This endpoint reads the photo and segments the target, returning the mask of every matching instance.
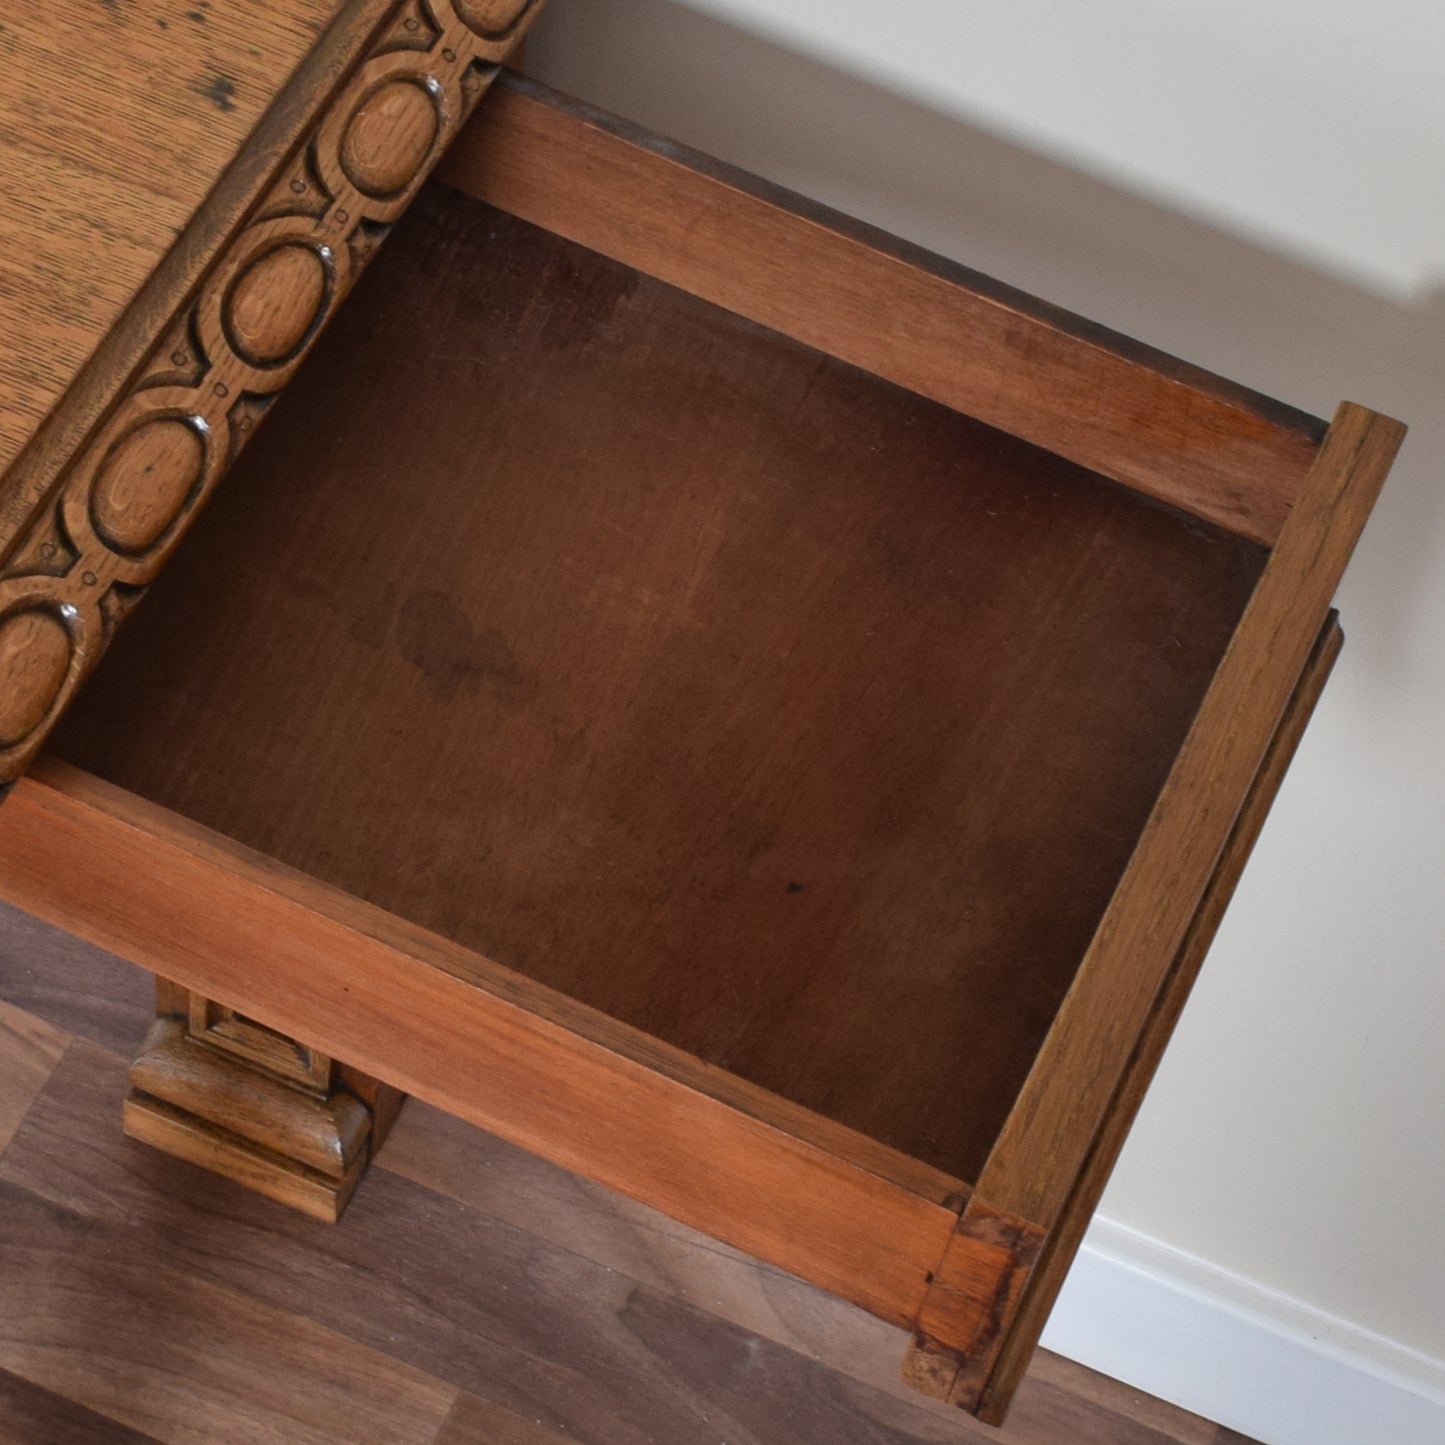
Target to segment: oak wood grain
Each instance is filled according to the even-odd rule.
[[[0,45],[0,363],[0,473],[4,472],[161,260],[302,59],[341,8],[341,0],[296,0],[286,6],[251,0],[199,8],[188,0],[132,0],[122,5],[77,5],[68,0],[36,0],[7,8]]]
[[[1011,1315],[1030,1328],[1143,1085],[1134,1078],[1172,1020],[1175,959],[1198,960],[1188,931],[1256,769],[1401,432],[1388,420],[1346,406],[1325,439],[1301,417],[818,215],[799,215],[762,190],[522,88],[501,161],[483,147],[456,175],[615,257],[611,264],[475,206],[454,226],[438,199],[397,275],[502,276],[504,290],[395,306],[432,324],[413,353],[369,312],[352,329],[386,336],[421,421],[415,472],[387,457],[398,417],[357,394],[353,346],[317,386],[364,456],[322,456],[291,512],[255,494],[211,529],[225,563],[245,529],[282,524],[266,607],[165,609],[233,643],[239,613],[268,641],[301,698],[236,664],[180,700],[182,726],[121,733],[90,713],[110,773],[145,799],[51,766],[0,814],[0,855],[13,896],[85,934],[203,990],[840,1292],[894,1323],[915,1318],[931,1268],[961,1297],[985,1276],[1006,1281],[963,1376],[963,1404],[997,1414],[1022,1368],[1022,1334],[989,1373]],[[0,746],[18,768],[219,474],[198,429],[155,402],[156,386],[224,402],[204,423],[245,432],[314,337],[336,282],[320,252],[268,230],[269,214],[148,364],[140,423],[114,416],[46,525],[21,538],[0,617]],[[442,129],[416,85],[388,79],[329,119],[287,189],[332,162],[352,194],[387,202],[419,183]],[[679,1337],[676,1312],[646,1291],[610,1303],[630,1340],[689,1380],[724,1362],[726,1410],[748,1432],[751,1346],[728,1334]],[[929,403],[962,406],[1227,528],[1200,525]],[[163,717],[169,658],[196,657],[157,632],[157,675],[126,667],[116,716]],[[821,845],[752,823],[753,790],[802,806]],[[950,850],[969,821],[980,831],[964,873],[993,879],[957,920]],[[399,691],[404,726],[373,710],[370,755],[326,728]],[[830,360],[657,283],[651,272],[835,352]],[[327,752],[311,795],[276,766],[309,731]],[[440,858],[484,821],[476,852],[502,871],[439,879]],[[967,636],[938,605],[962,602],[987,620],[972,674],[951,672]],[[322,876],[316,883],[167,815],[156,800]],[[58,538],[82,540],[64,587],[101,589],[52,608]],[[299,400],[281,468],[256,464],[262,482],[292,479],[306,443]],[[366,578],[325,578],[326,557],[353,570],[370,537],[392,548]],[[176,596],[206,596],[224,570],[199,551]],[[1025,820],[1077,806],[1084,830],[1011,834]],[[387,530],[367,508],[415,523],[440,478],[443,521]],[[469,36],[518,15],[456,0]],[[395,746],[419,717],[460,751]],[[818,262],[812,291],[771,261],[792,249]],[[781,1357],[761,1388],[776,1406],[802,1377]],[[420,845],[391,826],[409,798],[429,821]],[[191,1284],[164,1274],[154,1308],[181,1309]],[[1029,1245],[993,1267],[996,1219]],[[367,852],[359,873],[337,864],[349,827]],[[458,805],[459,834],[438,826],[437,785]],[[15,1200],[24,1241],[55,1225]],[[91,879],[64,875],[75,850],[98,850]],[[30,1291],[51,1241],[21,1250]],[[705,464],[666,464],[677,431]],[[925,932],[898,939],[878,920],[923,919]],[[225,778],[220,812],[187,789]],[[59,624],[85,606],[82,647]],[[945,800],[916,834],[918,797]],[[1056,1239],[1031,1281],[1032,1252],[1049,1230]],[[984,338],[979,353],[958,350],[960,326]],[[1242,536],[1276,544],[1266,568]],[[533,815],[562,796],[569,822]],[[448,547],[455,570],[423,587]],[[1038,406],[1040,375],[1064,405]],[[1009,517],[1007,546],[983,518]],[[483,727],[455,728],[470,702]]]
[[[1273,541],[1299,490],[1323,432],[1324,423],[969,271],[519,77],[506,80],[485,115],[452,147],[441,174],[445,180],[525,218],[1148,493],[1258,540]]]
[[[1019,1306],[1047,1237],[1043,1229],[1000,1212],[975,1196],[969,1203],[931,1280],[915,1324],[915,1341],[904,1362],[904,1376],[921,1390],[976,1411],[1002,1340],[1012,1328]],[[1001,1401],[1000,1420],[1008,1403]]]
[[[88,360],[77,369],[68,387],[0,477],[0,557],[8,557],[19,538],[20,530],[100,419],[113,406],[146,357],[169,328],[203,274],[236,231],[285,158],[312,123],[319,99],[331,94],[382,25],[396,0],[342,0],[335,16],[301,60],[185,225],[184,238],[164,251],[115,325],[99,339]]]
[[[159,975],[156,980],[157,1018],[130,1073],[123,1115],[127,1135],[224,1175],[324,1221],[335,1222],[399,1114],[404,1097],[381,1082]]]
[[[422,197],[177,556],[54,741],[61,757],[959,1178],[981,1166],[1114,887],[1264,558],[1261,549],[474,201],[440,187]]]
[[[1295,752],[1344,642],[1337,615],[1332,612],[1319,636],[1249,794],[1236,819],[1205,896],[1159,994],[1086,1163],[1030,1277],[1019,1308],[979,1394],[980,1416],[998,1424],[1025,1373],[1037,1342],[1140,1107]]]
[[[1340,407],[1305,489],[1258,584],[1123,879],[977,1186],[992,1207],[1048,1227],[1058,1219],[1118,1088],[1159,988],[1178,950],[1326,617],[1333,593],[1405,432],[1402,424],[1349,403]]]
[[[123,1116],[126,1135],[219,1173],[316,1218],[333,1223],[343,1211],[369,1161],[372,1147],[370,1112],[358,1097],[336,1084],[334,1063],[324,1059],[323,1086],[308,1088],[205,1041],[206,1036],[175,1017],[162,1017],[156,1022],[130,1072]]]
[[[343,58],[342,76],[333,75],[333,53],[310,82],[307,143],[293,147],[274,173],[255,178],[260,190],[247,198],[243,224],[205,261],[198,290],[152,345],[93,436],[64,458],[50,495],[35,493],[35,474],[7,489],[0,517],[0,554],[9,557],[0,586],[0,782],[22,773],[103,651],[114,630],[165,563],[229,465],[302,361],[391,225],[402,212],[539,7],[541,0],[507,0],[481,9],[453,0],[420,14],[394,0],[375,36],[359,31],[372,48]]]
[[[993,1420],[1004,1418],[1010,1395],[1124,1136],[1338,646],[1338,630],[1327,618],[1329,599],[1404,433],[1401,424],[1348,404],[1341,407],[1306,494],[1291,516],[1110,909],[961,1220],[942,1267],[962,1283],[955,1299],[925,1300],[907,1370],[919,1385]],[[1022,1244],[1000,1257],[994,1227],[1000,1219]]]
[[[285,1032],[400,1088],[634,1195],[899,1323],[911,1322],[927,1271],[942,1252],[956,1212],[886,1176],[923,1183],[936,1177],[890,1151],[605,1019],[483,959],[67,768],[46,762],[39,778],[22,779],[0,812],[0,877],[6,896],[47,919]],[[62,864],[80,852],[96,861],[84,876]]]

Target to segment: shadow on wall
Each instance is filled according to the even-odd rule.
[[[1355,658],[1376,671],[1372,684],[1385,683],[1420,619],[1445,607],[1445,513],[1435,458],[1445,455],[1440,396],[1445,369],[1445,291],[1412,305],[1384,298],[1016,144],[971,121],[942,112],[665,0],[554,0],[529,43],[527,71],[554,86],[1233,379],[1327,417],[1342,398],[1358,401],[1407,420],[1413,431],[1345,584]]]

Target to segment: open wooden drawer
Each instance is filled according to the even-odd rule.
[[[238,393],[226,414],[234,437],[272,411],[202,514],[200,482],[169,485],[195,435],[176,435],[125,483],[75,501],[90,537],[124,560],[191,531],[0,812],[0,892],[191,991],[279,1078],[289,1040],[385,1081],[655,1206],[914,1331],[908,1378],[990,1420],[1000,1420],[1339,643],[1329,601],[1402,429],[1352,405],[1321,424],[513,79],[500,82],[322,337],[285,288],[251,310],[249,344],[312,353],[280,398]],[[58,707],[59,682],[27,724],[43,732]],[[135,598],[120,576],[106,628]],[[246,1177],[244,1146],[218,1162]]]

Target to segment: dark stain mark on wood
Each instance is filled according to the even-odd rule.
[[[197,81],[196,92],[216,106],[218,110],[228,113],[236,110],[236,83],[228,76],[217,74],[210,78]]]
[[[359,644],[373,651],[378,651],[384,647],[390,633],[395,609],[395,585],[389,582],[384,587],[380,605],[363,610],[348,627],[348,635]]]
[[[475,694],[485,682],[493,684],[499,700],[509,707],[523,705],[536,690],[536,680],[523,669],[512,649],[494,628],[478,632],[464,612],[443,592],[434,590],[412,593],[403,604],[396,620],[395,639],[402,656],[422,673],[433,696],[443,702],[449,701],[461,690]]]
[[[804,891],[804,886],[801,882],[795,881],[790,881],[786,887],[787,894],[797,894]]]

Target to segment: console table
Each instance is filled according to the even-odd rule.
[[[0,283],[0,896],[157,974],[158,1019],[132,1070],[126,1130],[326,1219],[337,1217],[406,1095],[414,1094],[911,1329],[907,1378],[989,1421],[1001,1420],[1342,639],[1330,599],[1402,435],[1400,424],[1349,403],[1327,424],[503,72],[536,0],[303,0],[78,8],[43,0],[0,34],[0,118],[6,130]]]

